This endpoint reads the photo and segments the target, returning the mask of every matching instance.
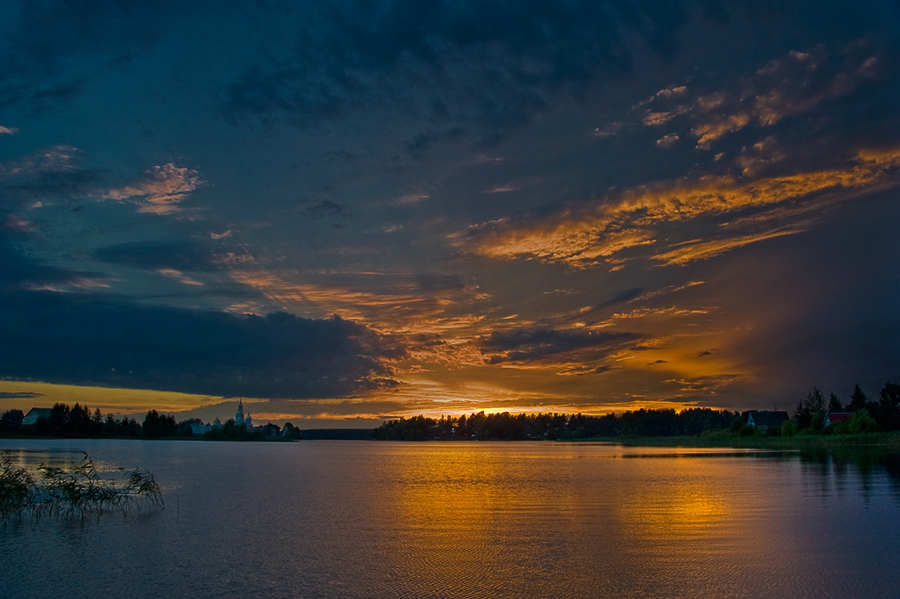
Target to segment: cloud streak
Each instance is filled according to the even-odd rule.
[[[478,342],[488,364],[543,362],[563,362],[569,360],[577,362],[584,362],[587,354],[591,355],[593,361],[608,356],[625,345],[631,343],[641,336],[631,333],[583,330],[559,330],[547,328],[536,328],[495,331]],[[580,354],[576,360],[572,358],[575,353]]]
[[[732,176],[709,176],[694,180],[677,180],[642,186],[610,198],[601,198],[593,209],[569,210],[550,216],[523,222],[503,222],[481,227],[459,244],[483,256],[504,259],[536,259],[544,262],[563,263],[576,268],[590,268],[606,263],[615,266],[624,252],[641,246],[657,245],[655,228],[671,223],[706,218],[730,218],[797,202],[805,203],[804,212],[815,211],[822,194],[831,193],[842,200],[896,186],[900,180],[900,149],[860,152],[849,166],[842,168],[808,172],[746,181]],[[664,264],[680,264],[713,256],[737,247],[803,230],[789,227],[752,234],[739,234],[727,239],[687,241],[696,251],[673,250],[652,255]]]

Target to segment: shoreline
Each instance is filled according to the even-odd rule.
[[[542,439],[429,439],[417,441],[399,441],[410,443],[442,443],[492,442],[511,443],[521,442],[578,443],[599,443],[629,447],[657,447],[713,449],[808,450],[820,450],[858,448],[871,448],[900,451],[900,432],[883,432],[848,435],[831,435],[759,436],[741,436],[725,431],[719,431],[696,436],[658,436],[598,437],[554,440]],[[222,439],[207,439],[200,437],[164,437],[160,438],[91,436],[58,437],[11,434],[0,434],[0,439],[11,440],[52,440],[56,439],[83,440],[113,440],[166,441],[207,441],[249,443],[260,442],[274,442],[278,443],[317,440],[352,440],[339,435],[334,437],[327,436],[293,439],[267,438]],[[353,438],[357,440],[377,442],[381,440],[368,438]]]
[[[717,432],[699,436],[645,437],[601,437],[589,439],[572,440],[571,442],[605,442],[630,447],[666,447],[709,448],[758,449],[781,450],[822,450],[844,448],[874,448],[896,450],[900,451],[900,433],[896,432],[868,433],[852,435],[806,435],[761,437],[753,436],[742,437],[726,432]]]

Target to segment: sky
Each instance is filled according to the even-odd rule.
[[[0,410],[80,402],[107,413],[138,414],[154,407],[182,418],[228,418],[240,397],[255,420],[319,426],[370,426],[390,417],[496,411],[600,414],[639,408],[791,409],[815,386],[846,399],[858,383],[871,398],[900,373],[900,5],[896,1],[816,2],[622,1],[192,1],[8,0],[0,4]]]

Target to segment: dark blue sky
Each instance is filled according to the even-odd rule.
[[[873,395],[887,379],[900,379],[900,191],[900,10],[896,2],[439,2],[10,2],[0,10],[0,408],[81,400],[115,413],[158,407],[208,418],[231,413],[231,398],[243,395],[256,418],[320,423],[426,412],[435,414],[488,409],[601,412],[641,406],[792,407],[814,384],[845,397],[857,382]]]

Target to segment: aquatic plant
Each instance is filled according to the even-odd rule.
[[[83,457],[79,463],[69,469],[41,464],[34,475],[24,468],[13,465],[6,459],[0,460],[0,517],[6,518],[30,514],[35,517],[48,516],[59,516],[85,518],[92,515],[97,516],[108,511],[126,511],[144,504],[156,509],[164,507],[160,488],[152,473],[139,469],[127,473],[122,483],[101,477],[89,455],[83,451]]]
[[[27,470],[12,465],[4,458],[0,463],[0,513],[4,518],[8,515],[21,512],[24,508],[32,503],[34,488],[34,479]]]

